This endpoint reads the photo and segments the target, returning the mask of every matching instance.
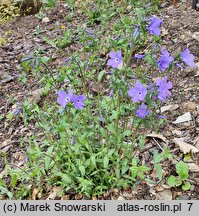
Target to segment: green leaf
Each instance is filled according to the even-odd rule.
[[[182,187],[182,188],[184,191],[189,190],[191,186],[190,182],[186,181]]]
[[[160,179],[162,179],[162,168],[161,164],[155,164],[154,168],[156,169],[157,173],[157,177]]]
[[[130,136],[132,133],[132,131],[130,130],[125,130],[123,133],[124,138],[126,136]]]
[[[118,165],[117,165],[115,169],[115,171],[117,179],[119,179],[121,177],[120,173],[120,169]]]
[[[103,69],[102,71],[99,72],[101,73],[99,73],[97,78],[99,83],[100,83],[105,72]]]
[[[0,193],[1,195],[6,194],[9,198],[10,199],[11,199],[13,198],[13,194],[4,187],[0,186]]]
[[[164,155],[160,153],[159,154],[157,150],[153,150],[155,151],[153,152],[154,156],[153,155],[154,159],[154,163],[158,163],[162,161],[164,159]]]
[[[85,174],[85,167],[82,165],[80,165],[79,168],[80,171],[82,176],[86,175]]]
[[[69,184],[73,183],[72,182],[72,180],[70,176],[66,174],[62,174],[61,176],[63,180],[64,181]]]
[[[176,186],[176,177],[172,175],[168,178],[167,183],[168,185],[172,187]]]
[[[122,174],[126,173],[126,171],[127,171],[129,167],[128,166],[128,160],[126,159],[125,158],[122,162]]]
[[[144,146],[146,141],[146,135],[143,135],[139,137],[139,148],[140,150],[143,149]]]
[[[16,188],[15,187],[17,183],[17,181],[18,179],[16,174],[15,174],[13,175],[12,176],[12,188]]]
[[[176,166],[176,171],[180,177],[182,181],[183,180],[186,180],[189,176],[189,168],[187,164],[182,161],[181,161],[177,163]]]
[[[50,146],[52,147],[49,147],[46,153],[45,162],[45,169],[47,172],[49,168],[52,161],[52,159],[51,158],[54,146]]]
[[[108,155],[109,157],[112,156],[112,155],[115,151],[115,149],[111,149],[108,151]]]
[[[109,124],[107,127],[107,129],[115,135],[117,135],[116,131],[116,127],[115,129],[114,124]]]
[[[92,163],[95,168],[96,166],[96,160],[95,155],[93,155],[90,157],[91,163]]]
[[[109,160],[108,155],[106,155],[103,160],[103,162],[104,168],[108,168]]]

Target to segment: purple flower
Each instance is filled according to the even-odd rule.
[[[67,64],[65,65],[67,65],[71,59],[69,56],[68,58],[63,61]]]
[[[18,109],[14,110],[13,114],[16,116],[17,115],[22,111],[19,107]]]
[[[161,115],[157,117],[160,119],[166,119],[168,117],[164,115]]]
[[[146,108],[148,107],[144,104],[142,104],[138,109],[136,112],[136,116],[143,119],[150,113],[150,110]]]
[[[161,50],[162,54],[157,63],[158,63],[158,66],[160,70],[164,72],[169,66],[170,64],[174,59],[172,56],[170,56],[168,51],[166,50],[162,50],[162,52]]]
[[[160,19],[159,18],[155,18],[154,16],[150,18],[150,23],[148,27],[147,28],[147,29],[150,33],[151,34],[155,35],[160,36],[160,28],[159,30],[160,25],[164,22]]]
[[[73,102],[75,110],[76,109],[82,109],[85,107],[84,100],[87,98],[83,95],[78,95],[80,96],[74,95],[73,95],[71,99],[72,103]]]
[[[32,56],[28,56],[20,60],[20,63],[27,61],[31,59],[33,59],[33,57]]]
[[[133,38],[136,39],[139,33],[139,26],[137,26],[133,34]]]
[[[115,40],[119,39],[119,36],[116,36],[112,39]]]
[[[183,62],[187,65],[191,67],[195,67],[196,65],[194,62],[195,57],[193,56],[195,55],[191,54],[189,49],[187,47],[181,54],[181,58]]]
[[[113,97],[114,92],[113,89],[112,89],[109,94],[109,97]]]
[[[144,55],[146,54],[135,54],[135,56],[134,57],[138,59],[140,59],[146,56]]]
[[[59,91],[58,94],[57,102],[63,107],[64,107],[71,101],[73,94],[72,95],[72,90],[69,90],[67,95],[66,93],[63,89],[62,91]]]
[[[172,82],[168,81],[170,82],[167,82],[167,77],[163,77],[165,78],[160,79],[162,78],[158,78],[156,81],[156,85],[158,86],[158,99],[162,101],[165,101],[166,98],[171,95],[171,92],[168,90],[172,88]]]
[[[101,123],[105,124],[103,123],[105,122],[102,114],[100,112],[100,119]]]
[[[132,99],[133,102],[136,102],[143,101],[146,96],[147,92],[147,89],[143,86],[141,82],[136,82],[135,86],[134,87],[134,88],[129,89],[128,94]]]
[[[122,56],[121,51],[113,52],[111,51],[109,55],[111,59],[108,60],[107,65],[112,67],[113,68],[119,68],[122,64]]]

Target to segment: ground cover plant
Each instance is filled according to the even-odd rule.
[[[54,58],[46,57],[41,50],[35,50],[33,54],[29,56],[24,55],[20,61],[23,72],[18,78],[19,82],[26,83],[27,74],[31,74],[38,83],[38,87],[42,94],[43,99],[41,104],[31,102],[28,97],[24,104],[5,117],[9,120],[21,119],[26,126],[33,121],[37,129],[29,139],[25,149],[27,156],[26,164],[21,168],[6,166],[6,174],[10,182],[9,189],[1,179],[1,192],[11,198],[21,199],[30,196],[35,187],[43,194],[50,187],[61,187],[60,194],[70,193],[81,194],[88,198],[100,196],[110,189],[116,188],[120,190],[129,188],[136,189],[139,185],[147,183],[155,185],[165,179],[169,187],[180,187],[184,190],[189,190],[191,186],[188,180],[189,174],[189,169],[182,159],[176,159],[168,145],[164,145],[161,149],[157,148],[153,152],[153,164],[147,163],[140,159],[140,153],[145,147],[147,131],[154,131],[158,133],[159,128],[167,122],[167,116],[162,115],[158,112],[168,98],[172,98],[172,69],[177,68],[182,71],[186,66],[195,68],[194,56],[186,46],[174,56],[164,48],[164,44],[161,38],[161,27],[165,21],[154,14],[156,3],[149,10],[140,7],[140,2],[128,1],[122,2],[119,8],[114,2],[106,0],[91,4],[87,2],[81,4],[81,12],[88,16],[84,25],[80,25],[74,30],[68,29],[63,31],[63,35],[53,40],[47,37],[41,38],[50,46],[61,51],[65,57],[65,64],[55,68],[50,68]],[[162,167],[163,162],[173,164],[175,175],[166,175]],[[65,19],[70,22],[73,17],[77,7],[74,1],[69,1],[70,13]],[[70,45],[75,43],[81,44],[81,49],[67,56],[66,50]],[[6,165],[7,157],[3,154]],[[155,173],[151,178],[151,172]],[[94,26],[95,31],[91,30]]]

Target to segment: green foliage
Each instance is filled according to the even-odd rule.
[[[18,6],[17,7],[16,3],[11,3],[11,1],[10,0],[6,0],[5,2],[4,0],[2,4],[0,1],[0,24],[2,24],[8,22],[12,20],[16,17],[20,15],[20,10]]]
[[[182,189],[185,190],[189,190],[191,186],[189,182],[187,180],[189,176],[189,168],[187,164],[182,161],[181,161],[177,163],[175,167],[176,167],[176,172],[178,175],[179,176],[174,176],[172,175],[169,177],[167,182],[169,186],[174,187],[182,186]]]
[[[72,32],[69,30],[67,30],[63,32],[63,36],[62,37],[58,37],[56,42],[58,47],[63,48],[67,47],[69,45],[73,42],[72,36]]]

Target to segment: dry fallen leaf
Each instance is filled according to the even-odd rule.
[[[38,187],[37,189],[36,187],[33,191],[32,196],[32,200],[36,200],[36,197],[39,191]]]
[[[166,142],[166,138],[161,134],[157,134],[153,132],[152,133],[147,135],[147,137],[151,137],[160,139],[165,142]]]
[[[192,116],[191,116],[190,112],[188,112],[184,114],[183,115],[178,117],[174,122],[171,123],[175,124],[182,123],[184,122],[191,121],[192,120]]]
[[[168,111],[173,111],[179,108],[179,105],[177,104],[172,104],[174,105],[169,105],[161,107],[160,109],[161,113]]]
[[[199,152],[199,150],[195,147],[183,141],[179,138],[174,138],[173,141],[180,149],[184,154],[186,154],[190,152],[195,153]]]
[[[57,196],[57,192],[54,192],[50,193],[50,194],[47,198],[46,200],[55,200],[56,196]]]

